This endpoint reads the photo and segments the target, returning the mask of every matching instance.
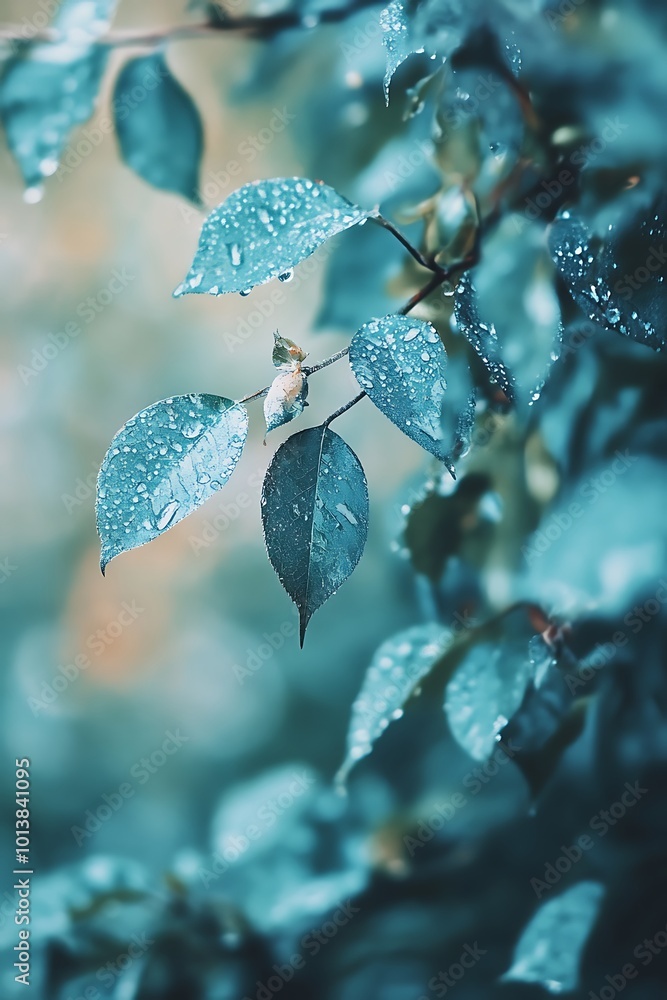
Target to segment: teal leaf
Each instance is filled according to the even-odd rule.
[[[446,449],[452,441],[443,441],[442,410],[446,386],[444,375],[447,359],[445,349],[436,330],[430,323],[400,315],[390,315],[380,319],[372,320],[362,326],[354,336],[350,345],[349,358],[354,375],[373,403],[412,440],[452,468]]]
[[[139,176],[156,188],[177,193],[196,204],[200,203],[199,192],[199,175],[203,146],[203,129],[198,111],[191,97],[171,73],[163,52],[157,52],[132,59],[125,64],[117,80],[114,93],[115,126],[123,159]],[[132,93],[135,89],[143,95],[141,100],[133,100]]]
[[[661,352],[667,344],[664,319],[666,306],[664,241],[666,236],[664,199],[659,199],[648,212],[631,213],[609,225],[601,247],[583,222],[567,209],[552,224],[549,241],[553,259],[573,298],[591,321]],[[637,261],[643,265],[637,268]]]
[[[383,84],[386,105],[389,105],[391,79],[400,66],[414,51],[409,29],[409,22],[407,4],[404,0],[391,0],[390,4],[381,12],[380,23],[383,33],[383,41],[386,51],[386,68]],[[418,50],[424,52],[422,48]]]
[[[284,371],[276,376],[264,400],[264,412],[267,433],[276,428],[300,416],[307,404],[308,384],[307,379],[299,368],[288,371]]]
[[[30,193],[26,200],[39,201],[42,181],[57,171],[71,132],[78,125],[88,120],[93,113],[108,54],[108,48],[95,40],[105,32],[116,7],[116,0],[98,0],[91,2],[70,0],[62,5],[52,26],[61,33],[61,41],[30,44],[7,62],[0,83],[0,116],[6,132],[8,144],[17,162]]]
[[[347,444],[324,424],[292,435],[277,451],[266,473],[261,498],[264,533],[269,558],[283,586],[299,610],[301,646],[310,618],[351,574],[361,557],[366,542],[368,523],[368,494],[365,476],[359,460]]]
[[[173,397],[153,404],[128,421],[115,436],[105,457],[98,476],[96,510],[98,532],[101,540],[101,566],[103,573],[109,561],[120,553],[145,544],[158,536],[196,509],[227,482],[239,461],[247,435],[248,417],[245,407],[227,398],[206,394],[189,394]]]
[[[522,933],[515,949],[511,968],[500,978],[504,981],[513,981],[539,984],[553,993],[571,992],[579,987],[579,967],[582,952],[597,917],[604,893],[602,884],[592,881],[583,881],[540,906]]]
[[[248,292],[255,286],[277,277],[287,278],[294,266],[312,254],[319,246],[338,233],[363,222],[373,214],[349,202],[330,187],[307,179],[291,178],[254,181],[233,193],[205,220],[194,261],[186,279],[174,292],[175,298],[190,293],[219,295],[230,292]]]
[[[343,784],[358,761],[371,753],[372,746],[392,721],[399,719],[403,714],[403,707],[415,687],[427,675],[448,649],[454,637],[452,632],[435,623],[430,623],[412,627],[393,636],[382,644],[375,653],[365,676],[360,693],[353,704],[348,732],[346,757],[336,777],[337,783]]]
[[[454,329],[465,337],[481,359],[487,371],[491,384],[499,386],[511,402],[515,399],[515,386],[513,377],[503,360],[497,331],[494,324],[485,322],[480,317],[478,307],[476,290],[470,274],[466,273],[462,277],[456,288],[454,304]]]
[[[504,640],[501,644],[487,642],[472,646],[447,685],[444,708],[451,732],[457,741],[475,760],[486,761],[495,750],[498,735],[521,705],[527,687],[535,672],[527,644],[516,640]]]

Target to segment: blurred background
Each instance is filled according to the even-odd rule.
[[[101,576],[94,512],[95,476],[112,437],[129,417],[156,400],[190,391],[241,397],[270,382],[274,330],[302,345],[312,364],[344,346],[364,320],[399,307],[425,280],[388,232],[359,226],[328,243],[284,285],[259,286],[247,297],[171,296],[189,268],[205,213],[243,183],[263,177],[313,176],[364,206],[381,203],[419,243],[424,207],[451,176],[489,212],[518,162],[532,162],[506,211],[532,221],[526,200],[562,153],[591,143],[617,111],[632,130],[586,161],[580,188],[588,222],[602,226],[634,170],[648,181],[636,204],[641,211],[660,187],[665,79],[661,13],[656,6],[584,2],[553,31],[540,5],[506,4],[537,48],[528,59],[529,80],[538,76],[540,29],[549,43],[540,128],[525,140],[526,112],[510,86],[495,112],[469,115],[448,144],[433,142],[430,116],[405,114],[405,93],[418,105],[428,85],[429,54],[412,58],[393,81],[401,98],[384,107],[380,8],[362,8],[339,24],[317,26],[317,9],[304,6],[304,29],[259,41],[227,33],[169,43],[168,66],[197,103],[206,132],[199,208],[148,185],[122,163],[111,133],[25,198],[20,173],[4,141],[0,146],[0,248],[3,318],[0,358],[1,689],[3,902],[0,911],[2,996],[18,994],[8,955],[16,942],[10,868],[14,852],[13,758],[31,758],[33,997],[174,1000],[291,996],[392,1000],[437,996],[522,998],[545,996],[546,982],[502,981],[522,930],[541,904],[573,885],[580,922],[560,950],[577,954],[598,921],[571,993],[615,997],[624,961],[642,968],[627,995],[644,1000],[663,995],[667,961],[658,943],[645,969],[633,948],[667,929],[664,782],[667,734],[660,582],[664,566],[664,356],[611,330],[583,333],[575,351],[562,353],[536,406],[509,413],[488,394],[478,413],[478,436],[459,469],[462,491],[365,399],[335,425],[365,466],[371,500],[369,545],[354,575],[314,618],[299,651],[296,613],[267,560],[258,499],[266,464],[293,427],[265,436],[260,404],[252,404],[249,442],[231,482],[195,513],[146,547],[123,554]],[[531,601],[484,641],[518,644],[526,661],[550,675],[521,689],[509,727],[493,729],[510,753],[482,764],[447,730],[438,694],[395,723],[341,795],[332,781],[345,755],[349,713],[373,654],[388,637],[424,622],[479,624],[519,600]],[[541,231],[568,199],[565,191],[538,220],[540,265],[521,301],[510,294],[500,306],[528,337],[559,308],[568,335],[591,328],[558,284]],[[533,562],[524,552],[533,531],[629,447],[632,460],[562,544]],[[206,16],[178,0],[120,4],[114,28],[161,28]],[[346,364],[313,375],[305,420],[313,426],[356,393]],[[627,783],[648,787],[602,835],[590,822],[624,795]],[[128,52],[113,50],[90,128],[110,114],[112,83]],[[443,297],[419,314],[449,331],[452,358],[460,349],[449,327],[451,301]],[[618,62],[641,82],[628,99],[608,92]],[[19,24],[40,5],[1,0],[0,23]],[[624,616],[651,598],[656,605],[636,635]],[[579,687],[570,680],[595,651],[603,661]],[[575,864],[565,851],[587,832],[594,841]],[[602,647],[619,627],[633,637],[605,657]],[[406,521],[427,495],[434,502],[406,537]],[[532,884],[563,856],[552,889]],[[581,102],[564,85],[569,72],[589,88]],[[570,146],[551,141],[566,124],[576,130]],[[295,953],[305,962],[298,976],[284,971]],[[462,76],[458,102],[475,95]],[[258,15],[282,8],[269,3],[248,8]],[[609,9],[621,19],[604,35]],[[499,301],[491,281],[486,302]]]

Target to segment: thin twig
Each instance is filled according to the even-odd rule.
[[[315,365],[302,367],[302,371],[305,376],[309,376],[318,371],[329,366],[348,354],[349,350],[349,347],[345,347],[328,358]]]
[[[363,389],[359,394],[338,409],[324,420],[322,426],[326,428],[330,425],[331,422],[340,416],[352,407],[367,395]]]

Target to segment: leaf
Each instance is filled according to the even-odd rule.
[[[522,933],[515,949],[511,968],[501,977],[502,981],[537,983],[554,993],[573,991],[579,986],[579,969],[581,954],[597,917],[604,893],[604,887],[599,883],[592,881],[583,881],[540,906]]]
[[[447,685],[444,708],[451,731],[456,740],[475,760],[486,761],[496,748],[497,736],[520,706],[534,670],[526,644],[516,640],[506,640],[500,643],[482,643],[472,647]]]
[[[292,268],[334,235],[363,222],[373,214],[349,202],[330,187],[306,179],[292,178],[256,181],[246,185],[230,195],[205,221],[194,260],[186,279],[174,292],[175,298],[190,293],[219,295],[230,292],[245,292],[276,277],[288,276]]]
[[[203,129],[198,110],[189,94],[172,75],[163,53],[159,51],[129,60],[119,74],[114,91],[114,103],[115,125],[122,156],[127,165],[152,186],[179,194],[196,204],[200,204],[199,187],[199,175],[203,146]],[[132,92],[142,93],[141,100],[133,99]]]
[[[292,435],[277,451],[267,471],[262,490],[262,519],[269,558],[283,586],[299,609],[301,646],[310,618],[350,575],[361,557],[366,542],[368,523],[368,492],[364,472],[355,454],[340,437],[323,424]]]
[[[423,625],[416,625],[392,636],[376,650],[352,709],[347,736],[347,754],[336,776],[336,783],[343,784],[354,766],[371,752],[374,743],[391,723],[402,717],[404,706],[417,684],[424,678],[452,644],[454,633],[433,622]]]
[[[267,433],[301,415],[305,406],[308,392],[308,381],[299,367],[290,371],[281,372],[273,381],[264,401],[264,412]]]
[[[348,732],[346,757],[336,776],[336,783],[343,784],[356,763],[371,752],[374,743],[391,723],[403,716],[403,706],[415,687],[429,672],[450,646],[453,639],[452,632],[435,623],[430,623],[412,627],[396,634],[382,644],[375,653],[365,676],[360,693],[353,704]]]
[[[390,4],[380,14],[380,26],[383,32],[383,41],[386,51],[386,68],[383,84],[385,103],[389,106],[390,90],[390,85],[394,74],[399,67],[414,52],[410,36],[407,3],[403,0],[391,0]]]
[[[39,201],[42,180],[56,172],[70,134],[75,126],[88,120],[93,113],[108,54],[108,48],[94,41],[106,31],[116,6],[116,0],[97,0],[93,3],[82,0],[70,0],[62,4],[52,26],[62,34],[61,42],[29,44],[23,52],[9,59],[0,80],[0,113],[11,151],[17,161],[30,195],[25,196],[31,201]],[[77,152],[77,166],[82,157]]]
[[[568,210],[562,212],[551,227],[550,246],[554,260],[572,296],[591,321],[659,351],[667,345],[665,334],[666,291],[664,281],[667,257],[664,252],[665,228],[665,204],[660,199],[648,213],[638,213],[610,224],[601,248],[594,252],[592,235],[585,224]]]
[[[446,384],[444,375],[447,358],[445,349],[434,327],[429,323],[400,315],[390,315],[381,319],[369,321],[358,330],[350,343],[349,358],[354,376],[375,405],[410,438],[453,469],[442,438],[442,423],[441,416]]]
[[[297,345],[292,340],[280,336],[278,332],[274,332],[274,344],[272,356],[272,363],[276,368],[288,370],[292,370],[306,359],[308,355]]]
[[[227,398],[206,394],[189,394],[166,399],[149,406],[127,422],[115,436],[102,464],[98,478],[96,510],[98,532],[102,543],[101,566],[103,573],[109,561],[120,553],[142,545],[157,537],[197,508],[228,481],[240,458],[247,435],[248,419],[246,408]]]
[[[453,492],[443,495],[437,492],[431,492],[412,506],[408,513],[403,534],[404,543],[409,552],[414,571],[425,575],[435,582],[439,581],[449,560],[460,554],[465,540],[474,533],[478,540],[488,534],[488,526],[480,512],[481,501],[488,496],[492,488],[492,480],[484,473],[471,473],[462,478]]]

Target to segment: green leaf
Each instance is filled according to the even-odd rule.
[[[451,731],[456,740],[475,760],[484,761],[490,757],[496,747],[497,736],[521,705],[527,686],[533,675],[534,667],[526,644],[518,640],[505,639],[499,643],[487,642],[472,646],[447,685],[444,708]]]
[[[435,623],[413,626],[395,635],[383,643],[374,654],[359,694],[353,705],[348,733],[346,757],[336,777],[337,783],[343,784],[356,763],[371,752],[373,745],[390,723],[403,715],[403,706],[417,685],[430,671],[450,646],[454,637],[452,632]]]
[[[162,51],[129,60],[117,78],[114,94],[115,125],[123,159],[136,173],[154,187],[179,194],[196,204],[200,204],[199,190],[199,175],[203,146],[203,130],[198,110],[188,93],[172,75]],[[133,98],[133,91],[142,94],[141,100]]]
[[[308,392],[308,381],[300,369],[281,372],[273,381],[264,401],[264,412],[267,433],[301,415],[305,406]]]
[[[115,436],[102,464],[98,478],[96,510],[98,532],[102,543],[101,566],[103,573],[109,561],[120,553],[142,545],[157,537],[196,509],[227,482],[239,461],[247,435],[248,417],[245,407],[227,398],[206,394],[189,394],[160,401],[143,410],[125,424]]]
[[[451,460],[445,449],[451,443],[443,440],[442,416],[443,398],[446,390],[445,371],[447,360],[445,349],[436,330],[430,323],[400,315],[391,315],[370,321],[360,328],[350,343],[349,359],[354,375],[373,403],[410,438],[453,469]]]
[[[373,214],[349,202],[330,187],[301,178],[279,179],[252,182],[233,193],[205,220],[194,261],[186,279],[174,292],[175,298],[190,293],[219,295],[230,292],[249,292],[254,286],[278,277],[287,278],[294,266],[309,256],[332,236],[364,221]]]
[[[283,586],[299,609],[301,646],[310,617],[340,586],[350,575],[361,557],[366,542],[368,523],[368,494],[365,475],[357,457],[345,442],[324,424],[293,435],[277,451],[267,471],[262,490],[262,519],[269,558]]]
[[[569,992],[579,989],[579,967],[581,954],[597,917],[605,889],[600,883],[584,880],[556,897],[541,905],[522,933],[515,949],[511,968],[502,976],[500,980],[540,984],[553,993]]]
[[[32,196],[27,196],[27,200],[39,200],[43,180],[56,172],[70,135],[75,126],[88,120],[93,113],[108,55],[107,46],[94,43],[106,30],[115,10],[117,0],[97,0],[93,3],[80,0],[70,0],[62,4],[52,26],[62,34],[59,42],[30,44],[21,52],[7,61],[0,83],[0,113],[10,147]],[[78,152],[75,166],[82,160]]]

